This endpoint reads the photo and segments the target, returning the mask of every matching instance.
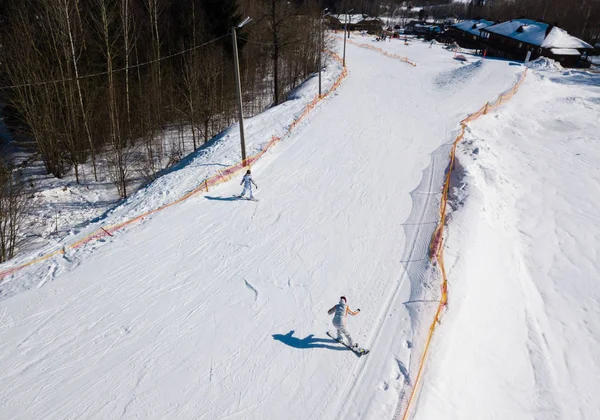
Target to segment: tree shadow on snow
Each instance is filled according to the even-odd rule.
[[[302,339],[293,336],[296,330],[292,330],[285,335],[281,334],[273,334],[272,336],[274,340],[279,341],[291,347],[301,349],[321,348],[333,350],[344,351],[348,349],[342,345],[336,346],[324,344],[325,343],[332,343],[339,344],[333,339],[316,338],[311,334]]]

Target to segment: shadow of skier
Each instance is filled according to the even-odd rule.
[[[206,196],[205,197],[206,199],[214,201],[236,201],[241,200],[241,198],[237,196],[224,197]]]
[[[318,338],[314,338],[314,334],[311,334],[306,337],[302,339],[293,336],[296,330],[291,330],[290,332],[284,335],[282,334],[273,334],[272,336],[274,340],[279,341],[291,347],[301,349],[321,348],[333,350],[339,350],[344,351],[349,349],[340,345],[336,346],[324,344],[325,343],[333,343],[338,344],[335,340],[331,339]]]

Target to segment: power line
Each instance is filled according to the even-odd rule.
[[[252,44],[269,46],[271,47],[273,46],[273,42],[263,42],[251,40],[250,39],[239,36],[236,38],[244,40]],[[302,42],[295,39],[289,41],[280,43],[279,45],[281,46],[285,46],[295,44],[300,44],[298,43]]]
[[[272,46],[273,44],[273,42],[268,43],[256,41],[250,40],[250,39],[239,36],[236,38],[244,40],[250,43],[260,45]]]
[[[205,46],[220,40],[229,35],[227,34],[197,46],[171,54],[161,58],[135,64],[130,66],[112,70],[112,74],[124,71],[128,69],[133,69],[169,59],[177,56],[182,55]],[[109,71],[100,72],[67,79],[61,79],[39,82],[18,85],[6,86],[0,87],[0,90],[9,90],[27,87],[40,86],[51,84],[61,83],[96,77],[109,74]]]

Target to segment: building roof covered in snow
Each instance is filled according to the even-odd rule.
[[[551,48],[550,50],[553,54],[558,55],[567,55],[580,56],[581,54],[578,50],[574,49],[564,48]]]
[[[348,28],[361,29],[376,28],[381,27],[385,24],[381,19],[364,14],[333,14],[329,15],[326,15],[326,18],[337,27],[343,27],[347,22]]]
[[[490,26],[494,25],[493,21],[484,20],[480,19],[478,20],[469,20],[457,23],[452,25],[451,27],[455,28],[462,31],[478,36],[480,35],[480,30]]]
[[[574,48],[583,49],[592,48],[590,44],[570,35],[562,29],[545,23],[528,19],[516,19],[509,21],[485,27],[482,31],[503,36],[517,40],[524,43],[544,48]]]
[[[411,7],[403,6],[399,8],[404,11],[415,12],[417,13],[424,8],[422,7]]]
[[[341,23],[355,24],[361,22],[365,20],[370,17],[368,15],[358,14],[332,14],[331,16],[335,18]]]
[[[562,48],[589,49],[593,48],[591,45],[569,34],[564,30],[558,27],[554,26],[544,40],[541,46],[544,48]]]

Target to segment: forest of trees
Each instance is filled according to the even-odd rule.
[[[80,183],[107,177],[113,182],[122,198],[128,196],[132,178],[153,180],[167,162],[173,163],[200,146],[236,120],[236,98],[231,29],[247,15],[254,20],[238,32],[238,40],[245,116],[250,116],[284,100],[287,93],[317,70],[320,36],[319,1],[243,0],[0,0],[0,91],[4,121],[14,138],[33,144],[31,153],[43,162],[48,174],[60,178],[69,173]],[[0,207],[0,263],[13,255],[16,228],[20,221],[14,196],[23,189],[14,166],[9,156],[0,156],[0,200],[9,204]],[[192,137],[189,147],[182,140],[166,148],[164,132],[175,129]],[[86,163],[91,173],[81,173]]]
[[[91,161],[96,176],[98,155],[106,156],[111,178],[118,187],[121,196],[126,197],[132,153],[144,163],[145,175],[151,180],[160,169],[160,163],[164,160],[161,134],[166,127],[183,125],[191,131],[195,149],[235,120],[235,83],[232,56],[231,28],[246,15],[253,16],[253,22],[238,35],[246,115],[258,113],[269,105],[281,102],[286,93],[308,77],[316,68],[318,54],[319,14],[318,1],[247,0],[238,2],[231,0],[4,0],[1,11],[1,85],[13,87],[1,90],[6,122],[13,133],[33,140],[49,174],[59,177],[73,170],[78,183],[80,164]]]

